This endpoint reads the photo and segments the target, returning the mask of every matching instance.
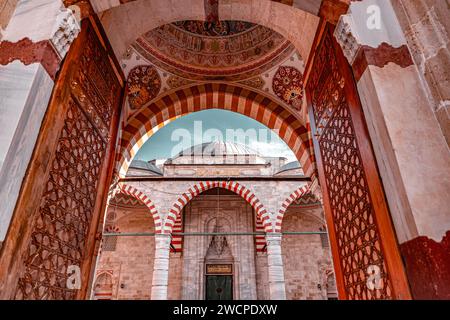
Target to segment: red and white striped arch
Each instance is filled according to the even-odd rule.
[[[200,182],[189,188],[187,192],[183,193],[177,200],[169,211],[167,218],[163,227],[164,233],[171,233],[177,220],[181,217],[181,212],[185,205],[195,197],[205,191],[214,188],[223,188],[232,191],[243,198],[254,208],[257,217],[261,219],[264,229],[269,230],[272,228],[269,214],[261,202],[252,191],[235,181],[206,181],[204,182]]]
[[[125,140],[130,142],[127,148],[120,147],[116,154],[116,169],[118,170],[120,178],[125,176],[131,162],[134,157],[145,142],[158,131],[166,125],[182,116],[183,115],[179,115],[170,118],[159,123],[152,122],[154,125],[150,127],[146,126],[142,126],[132,139],[120,138],[120,146]],[[121,134],[123,136],[124,132],[123,130]],[[126,154],[123,153],[125,149]]]
[[[171,252],[181,252],[183,249],[183,235],[172,235],[171,246]],[[257,252],[266,252],[267,250],[266,248],[267,244],[265,235],[255,235],[255,248]],[[177,218],[172,229],[173,233],[183,233],[183,223],[182,219],[183,217],[181,213]],[[265,230],[261,218],[257,215],[255,222],[255,232],[265,232]]]
[[[284,140],[294,153],[301,164],[306,175],[311,176],[315,170],[313,146],[309,124],[303,124],[299,119],[283,106],[268,97],[250,90],[228,84],[210,83],[184,88],[166,95],[142,109],[132,116],[123,130],[118,149],[117,168],[120,176],[124,176],[133,158],[139,149],[153,133],[167,123],[181,116],[194,112],[213,108],[233,111],[248,116],[265,125],[272,130],[276,130],[280,138]]]
[[[125,184],[120,185],[120,192],[131,196],[139,200],[149,209],[153,219],[156,233],[161,233],[162,229],[162,221],[155,206],[151,200],[144,193],[133,187]]]
[[[171,249],[170,247],[171,252],[181,252],[183,247],[183,236],[179,235],[172,235],[171,244]],[[173,233],[179,233],[183,232],[183,223],[182,219],[183,217],[181,213],[177,218],[173,227],[172,230]]]
[[[255,247],[257,252],[266,252],[267,250],[267,244],[265,235],[255,235]],[[258,217],[256,217],[255,226],[255,231],[258,232],[265,232],[265,229],[263,225],[262,220]]]
[[[275,221],[275,228],[274,232],[281,232],[281,227],[283,218],[285,213],[288,208],[293,202],[309,192],[310,188],[310,186],[308,185],[304,185],[296,190],[287,197],[282,204]]]

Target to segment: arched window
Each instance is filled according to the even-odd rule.
[[[112,274],[108,272],[103,272],[98,275],[95,283],[94,290],[94,300],[110,300],[112,299],[113,291],[113,283]]]

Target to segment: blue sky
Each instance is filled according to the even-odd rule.
[[[277,134],[255,120],[237,113],[225,110],[211,109],[192,113],[182,117],[168,124],[154,134],[142,147],[136,155],[135,159],[144,160],[161,159],[171,157],[184,149],[196,144],[208,142],[217,140],[242,143],[266,156],[282,156],[288,158],[289,161],[295,161],[296,159],[293,153],[285,143]]]

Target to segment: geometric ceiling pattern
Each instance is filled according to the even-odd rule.
[[[295,112],[301,110],[303,102],[303,89],[302,74],[304,70],[304,62],[293,45],[277,32],[263,26],[247,22],[237,21],[204,21],[186,20],[167,24],[147,32],[139,37],[128,49],[121,62],[123,70],[127,78],[127,101],[128,109],[125,115],[126,119],[133,115],[136,111],[165,95],[180,88],[203,83],[231,83],[269,96],[280,104]]]
[[[265,27],[244,22],[236,21],[205,22],[201,21],[182,21],[177,23],[167,24],[152,30],[137,39],[133,46],[143,57],[157,66],[183,78],[204,81],[235,81],[244,80],[260,74],[284,60],[295,50],[292,44],[277,32]]]

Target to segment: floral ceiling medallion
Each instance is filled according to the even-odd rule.
[[[161,88],[161,79],[156,69],[152,66],[145,65],[141,65],[132,69],[129,74],[127,80],[127,95],[129,100],[130,108],[133,110],[137,109],[143,106],[157,96]]]
[[[273,78],[272,83],[272,88],[275,94],[289,105],[293,107],[298,110],[300,110],[303,102],[303,75],[299,70],[294,67],[286,66],[280,66]]]

